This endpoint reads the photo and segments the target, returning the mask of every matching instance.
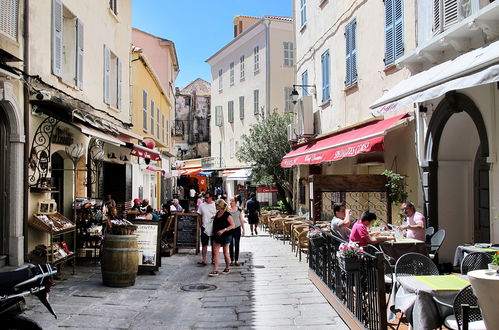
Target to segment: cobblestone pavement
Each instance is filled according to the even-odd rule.
[[[28,310],[25,315],[39,323],[44,329],[69,328],[87,329],[104,328],[139,329],[197,329],[208,328],[273,329],[348,329],[341,319],[309,280],[307,273],[308,268],[306,261],[299,262],[288,244],[265,235],[245,237],[241,239],[241,258],[245,265],[232,268],[230,274],[213,277],[208,276],[211,266],[197,266],[198,257],[193,254],[177,254],[171,257],[163,257],[161,270],[155,275],[139,275],[135,286],[127,288],[110,288],[102,285],[99,265],[78,265],[76,274],[63,281],[57,281],[51,293],[50,301],[59,317],[56,321],[34,297],[28,297]],[[199,283],[216,285],[216,290],[199,292],[187,292],[180,289],[184,285]]]

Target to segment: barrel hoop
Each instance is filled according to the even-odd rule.
[[[103,250],[116,251],[137,251],[138,253],[138,248],[117,248],[103,247]]]

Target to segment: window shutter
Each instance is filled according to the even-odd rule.
[[[322,102],[327,102],[330,98],[330,92],[329,81],[330,77],[329,68],[329,51],[327,51],[321,56],[322,74]]]
[[[18,26],[19,0],[0,0],[0,31],[4,32],[4,33],[12,38],[17,41],[18,39]]]
[[[233,107],[234,105],[233,101],[229,101],[228,104],[228,121],[229,123],[233,123],[234,121],[234,111]]]
[[[284,50],[284,66],[288,66],[290,65],[289,60],[289,44],[288,42],[284,42],[283,44]]]
[[[156,131],[157,129],[156,135],[159,141],[160,137],[160,110],[161,109],[157,108],[156,117]]]
[[[345,34],[346,38],[345,43],[346,41],[346,71],[345,82],[345,86],[349,86],[351,83],[352,62],[351,59],[351,45],[350,41],[351,35],[350,37],[351,31],[351,23],[347,24]]]
[[[216,106],[215,109],[215,125],[218,126],[222,126],[223,124],[223,112],[222,114],[223,109],[222,106]]]
[[[442,27],[441,20],[442,22],[441,13],[441,0],[433,0],[433,31],[436,33],[440,32],[442,28]]]
[[[395,59],[396,59],[402,56],[404,52],[404,42],[403,35],[404,37],[403,28],[403,0],[394,0],[394,28],[395,32],[394,37],[394,45]]]
[[[169,126],[169,121],[170,120],[166,119],[166,123],[165,128],[166,132],[165,133],[165,143],[168,144],[169,142],[169,137],[170,133]]]
[[[443,3],[443,28],[445,29],[449,26],[457,22],[458,20],[458,1],[456,0],[444,0]]]
[[[147,94],[146,90],[143,90],[143,129],[146,130],[147,130],[147,123],[148,119],[147,114]]]
[[[117,62],[117,103],[116,105],[117,109],[121,109],[122,105],[122,74],[123,76],[122,67],[122,63],[120,59],[118,57]]]
[[[62,77],[62,67],[63,45],[63,6],[61,0],[52,0],[52,73],[58,77]]]
[[[76,42],[77,42],[76,75],[76,86],[81,89],[83,88],[83,72],[84,50],[84,27],[83,23],[80,19],[76,19],[76,31],[77,37]]]
[[[239,99],[239,111],[241,121],[243,118],[244,120],[244,96],[240,96]]]
[[[357,60],[356,39],[356,20],[355,20],[351,23],[350,34],[350,38],[351,60],[351,84],[353,84],[357,82]]]
[[[104,102],[109,105],[110,99],[110,50],[105,44],[104,47]]]
[[[150,106],[150,114],[151,112],[150,121],[150,132],[153,137],[155,135],[154,130],[154,122],[155,104],[154,100],[151,99]]]
[[[302,82],[302,85],[308,85],[308,72],[307,70],[303,72],[301,78]],[[309,96],[307,87],[303,87],[305,88],[302,88],[302,96],[307,96],[308,94]]]
[[[326,57],[325,61],[326,67],[325,71],[326,79],[326,85],[325,89],[326,93],[325,94],[326,98],[325,101],[328,101],[330,98],[330,58],[329,51],[326,52]]]
[[[386,66],[387,66],[393,63],[395,59],[394,48],[394,29],[393,4],[394,0],[385,0],[385,57],[384,61]]]

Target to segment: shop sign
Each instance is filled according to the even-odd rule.
[[[277,188],[274,186],[258,186],[256,192],[259,193],[271,193],[278,192]]]
[[[73,136],[68,129],[56,128],[53,134],[51,139],[52,143],[69,146],[69,145],[73,144]]]
[[[145,221],[141,223],[134,221],[133,223],[137,226],[137,230],[135,231],[135,235],[137,235],[137,239],[139,254],[138,252],[139,260],[139,266],[150,266],[155,267],[157,266],[158,258],[161,258],[158,254],[158,235],[159,229],[158,223],[154,223],[144,224]]]

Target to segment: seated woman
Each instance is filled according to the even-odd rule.
[[[153,207],[150,205],[148,205],[146,211],[146,220],[160,221],[160,220],[159,216],[155,213]]]
[[[115,220],[118,219],[117,207],[109,206],[107,210],[107,214],[104,218],[104,220],[102,224],[102,232],[103,234],[107,232],[112,226],[111,220]]]
[[[372,222],[378,218],[374,212],[365,211],[362,215],[361,219],[355,223],[350,234],[349,241],[358,243],[362,247],[366,246],[369,244],[377,244],[385,241],[394,240],[394,237],[378,237],[380,234],[380,232],[369,234],[367,228],[371,226]]]

